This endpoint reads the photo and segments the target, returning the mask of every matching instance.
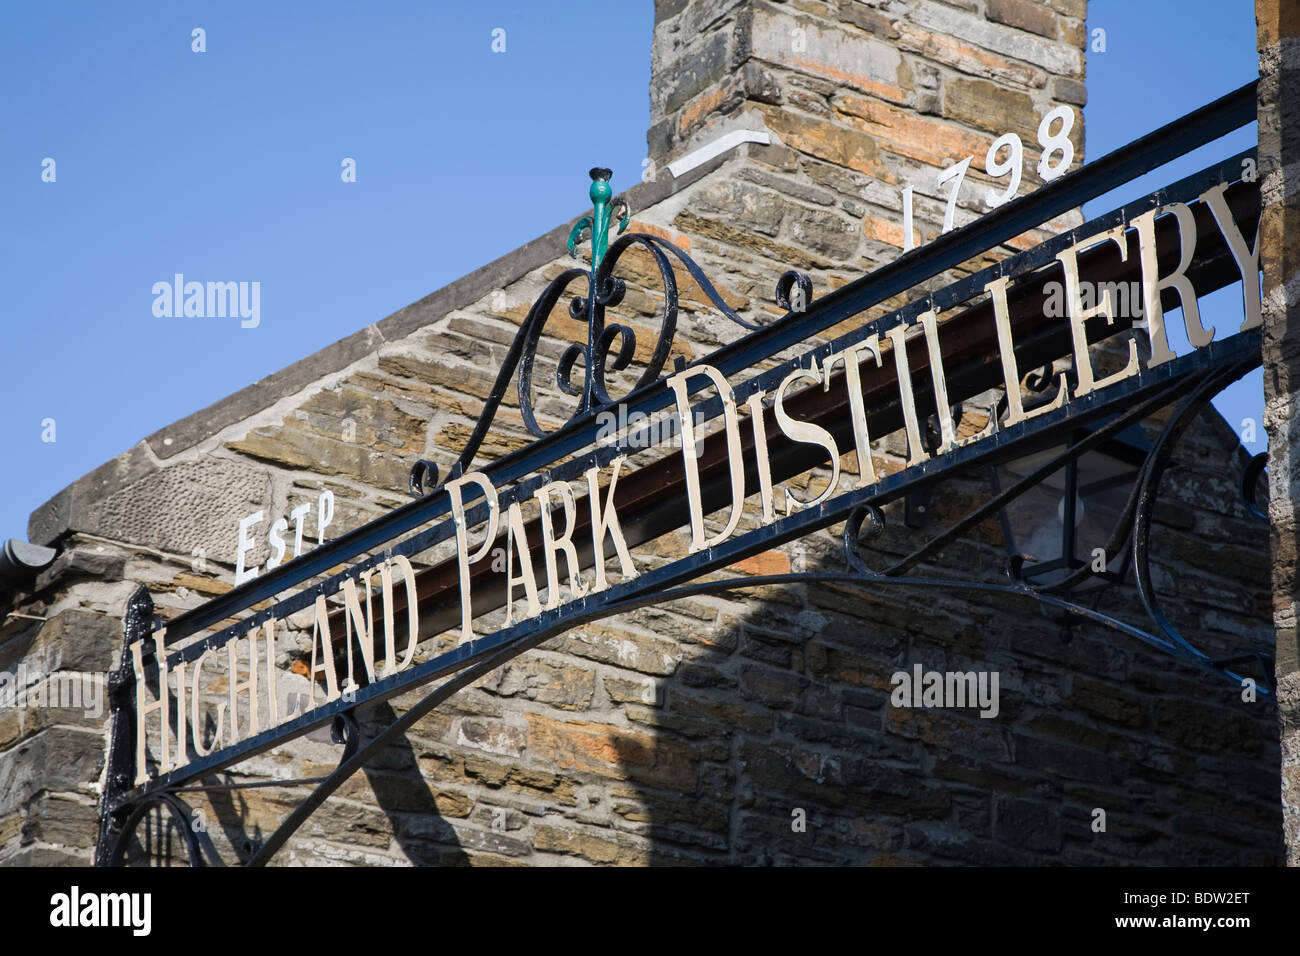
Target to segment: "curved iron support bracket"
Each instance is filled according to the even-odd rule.
[[[181,798],[171,791],[164,790],[153,793],[132,807],[116,837],[108,856],[107,864],[111,866],[122,866],[125,862],[125,854],[130,841],[140,823],[148,812],[156,806],[164,807],[170,811],[184,839],[189,862],[192,867],[201,867],[207,865],[224,866],[206,830],[197,825],[194,812]]]
[[[1139,596],[1149,615],[1163,634],[1195,658],[1211,660],[1184,638],[1164,613],[1151,581],[1150,566],[1150,525],[1158,495],[1160,480],[1169,463],[1173,448],[1198,414],[1220,390],[1238,379],[1254,366],[1254,362],[1233,366],[1221,372],[1207,374],[1194,391],[1182,400],[1162,430],[1143,468],[1137,483],[1139,488],[1138,505],[1134,516],[1132,549],[1136,584]]]
[[[1267,473],[1267,466],[1269,454],[1266,450],[1253,456],[1242,472],[1240,485],[1242,500],[1245,507],[1251,515],[1265,521],[1269,520],[1268,515],[1258,505],[1256,492],[1259,479]]]
[[[778,305],[792,313],[805,311],[812,300],[812,286],[810,278],[806,274],[790,270],[782,274],[777,283],[775,291],[775,299]]]
[[[353,711],[348,710],[338,714],[332,721],[330,731],[331,740],[336,744],[341,743],[345,745],[339,760],[340,765],[344,763],[354,755],[359,747],[361,734],[358,722]]]

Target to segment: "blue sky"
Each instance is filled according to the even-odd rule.
[[[1095,159],[1253,80],[1258,74],[1253,0],[1088,0],[1088,31],[1105,30],[1106,51],[1087,53],[1086,159]],[[1252,123],[1084,206],[1086,216],[1096,216],[1257,144],[1256,124]],[[1214,404],[1242,439],[1252,437],[1245,421],[1253,422],[1253,440],[1242,442],[1253,454],[1268,448],[1262,423],[1263,373],[1259,368],[1222,392]],[[1205,328],[1215,326],[1218,338],[1237,328],[1243,318],[1240,282],[1199,300]],[[1179,310],[1167,319],[1171,347],[1180,354],[1189,348]]]
[[[4,393],[0,440],[9,460],[0,474],[0,538],[25,536],[28,513],[71,482],[158,429],[400,308],[583,211],[589,166],[611,166],[617,191],[639,181],[647,124],[652,0],[568,0],[552,3],[483,0],[471,6],[425,2],[276,4],[226,1],[219,3],[61,3],[6,5],[0,34],[0,251],[6,295]],[[1089,27],[1106,29],[1107,52],[1088,55],[1087,155],[1094,158],[1248,81],[1257,72],[1251,0],[1091,0]],[[179,272],[193,280],[260,282],[260,325],[242,329],[239,319],[156,318],[151,287]],[[1129,190],[1134,196],[1253,143],[1253,127]],[[1220,403],[1230,421],[1259,416],[1262,376],[1255,374]],[[1218,308],[1239,316],[1236,290],[1204,302],[1208,326]],[[356,160],[356,183],[340,181],[344,158]],[[206,53],[191,51],[195,27],[206,31]],[[53,158],[56,181],[42,182],[42,162]],[[505,52],[491,50],[496,29],[504,30]],[[1116,204],[1103,199],[1086,210],[1097,214]]]

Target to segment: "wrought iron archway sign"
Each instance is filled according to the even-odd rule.
[[[456,691],[516,655],[582,623],[684,596],[811,580],[871,589],[908,585],[1022,595],[1078,621],[1090,621],[1235,681],[1257,663],[1262,694],[1270,694],[1271,663],[1260,653],[1211,657],[1180,634],[1158,604],[1148,561],[1153,509],[1170,452],[1195,415],[1218,391],[1260,363],[1258,256],[1259,193],[1249,150],[868,322],[866,310],[1255,119],[1253,83],[819,299],[804,274],[783,274],[775,294],[786,316],[761,326],[735,313],[689,256],[657,235],[611,233],[628,227],[628,209],[613,201],[608,169],[591,170],[593,214],[576,224],[568,247],[591,230],[591,268],[565,270],[546,288],[525,319],[466,447],[442,484],[435,464],[420,460],[411,470],[414,501],[162,625],[144,588],[129,602],[123,658],[110,683],[114,715],[97,863],[123,864],[138,823],[153,809],[184,821],[193,782],[326,724],[345,747],[338,767],[317,784],[264,843],[244,847],[245,863],[264,864],[321,802],[384,746]],[[1024,492],[1160,409],[1174,409],[1144,458],[1104,551],[1107,563],[1126,557],[1151,623],[1145,627],[1107,617],[1077,599],[1098,575],[1068,552],[1050,584],[1011,559],[1004,583],[913,574],[934,555]],[[883,507],[961,471],[993,466],[1056,446],[1032,470],[892,566],[872,570],[863,542],[883,525]],[[619,405],[631,423],[672,415],[681,448],[635,470],[623,470],[633,450],[645,447],[648,424],[624,429],[613,442],[597,436],[597,416],[615,404],[607,376],[629,369],[637,346],[632,328],[605,320],[627,291],[617,263],[634,246],[649,254],[663,283],[663,315],[646,367]],[[570,346],[559,359],[556,385],[577,404],[566,424],[548,434],[533,407],[532,367],[545,324],[572,284],[586,281],[567,311],[586,323],[586,342]],[[719,312],[749,332],[703,359],[665,373],[677,324],[677,266],[682,266]],[[700,580],[715,570],[842,521],[845,570]],[[301,713],[278,712],[276,631],[291,614],[312,619],[311,696]],[[476,468],[474,462],[512,379],[533,444]],[[1243,284],[1244,321],[1224,334],[1200,326],[1196,297],[1235,282]],[[375,737],[361,741],[354,715],[359,709],[436,680],[442,682]],[[1109,299],[1085,306],[1081,283],[1140,282],[1143,321],[1116,314]],[[638,572],[631,548],[682,528],[690,536],[687,556]],[[907,438],[907,466],[887,476],[874,472],[869,442],[900,430]],[[224,648],[229,698],[213,713],[201,706],[204,666]],[[961,404],[994,391],[1001,398],[980,433],[958,437]],[[820,494],[801,497],[782,482],[827,464],[832,477]],[[1192,351],[1176,356],[1169,346],[1164,313],[1180,306]],[[1095,368],[1096,346],[1110,338],[1126,345],[1128,359],[1104,375]],[[186,828],[185,851],[191,863],[219,862],[210,842]],[[417,661],[417,643],[448,631],[460,635],[451,650]],[[446,541],[456,555],[417,571],[411,559]],[[1045,286],[1063,278],[1065,316],[1044,310]],[[839,480],[840,455],[856,452],[859,475],[847,491]],[[488,633],[476,633],[475,618],[505,606],[505,623]],[[803,344],[834,326],[851,329],[813,348]],[[1263,462],[1257,457],[1242,482],[1252,490]],[[738,524],[747,507],[757,520],[749,531]],[[706,531],[709,515],[722,517],[721,530]],[[504,569],[487,556],[504,546]]]

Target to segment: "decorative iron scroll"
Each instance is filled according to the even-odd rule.
[[[606,325],[605,312],[623,302],[627,283],[613,274],[620,257],[634,245],[647,251],[655,262],[663,287],[664,303],[654,347],[644,370],[629,391],[634,392],[661,379],[676,335],[678,316],[678,287],[671,257],[675,257],[721,315],[750,332],[761,328],[732,310],[697,263],[675,244],[646,233],[630,233],[610,244],[611,206],[610,169],[598,167],[589,170],[594,215],[579,219],[568,238],[570,255],[581,236],[590,232],[592,259],[590,269],[569,268],[556,277],[536,299],[510,347],[475,427],[447,478],[456,479],[471,467],[515,373],[521,413],[527,430],[538,439],[549,434],[537,420],[533,399],[533,370],[540,339],[554,308],[565,296],[572,281],[582,278],[586,281],[586,294],[572,296],[567,307],[570,318],[586,320],[587,342],[570,344],[562,354],[555,373],[560,392],[580,399],[566,426],[619,401],[610,395],[607,374],[628,369],[638,346],[633,328],[617,323]],[[804,312],[813,297],[810,277],[792,270],[781,275],[774,294],[778,304],[790,312]],[[411,469],[409,486],[412,497],[424,496],[440,485],[438,465],[421,458]],[[620,200],[623,211],[617,231],[623,234],[631,215],[626,203]],[[583,387],[574,386],[574,372],[583,369]]]

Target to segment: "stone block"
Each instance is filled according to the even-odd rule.
[[[987,0],[986,15],[989,20],[1034,33],[1049,39],[1058,39],[1057,19],[1049,9],[1039,4],[1022,0]]]
[[[198,459],[180,461],[146,475],[133,484],[87,506],[84,530],[102,537],[136,543],[186,556],[201,548],[209,560],[234,561],[238,520],[258,510],[269,510],[272,505],[270,474],[265,469],[245,461],[206,455]],[[301,464],[311,464],[311,458],[302,458]]]
[[[953,79],[944,88],[944,115],[997,135],[1013,131],[1023,138],[1035,136],[1039,119],[1036,107],[1029,94],[1005,89],[985,80]],[[984,156],[980,155],[972,165],[982,165]]]

